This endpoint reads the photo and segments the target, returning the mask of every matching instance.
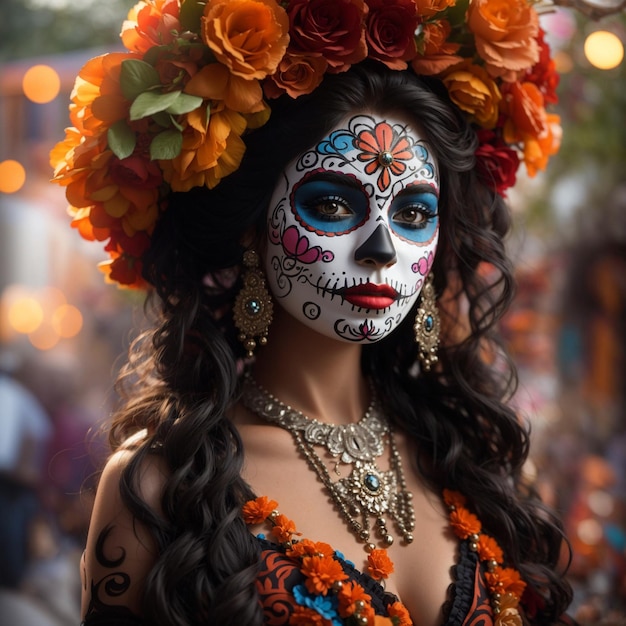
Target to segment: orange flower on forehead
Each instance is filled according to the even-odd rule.
[[[306,576],[305,586],[310,593],[326,595],[336,582],[347,580],[348,576],[344,571],[340,563],[332,557],[307,556],[302,559],[302,566],[301,571]]]
[[[244,504],[242,508],[242,512],[245,523],[251,525],[261,523],[268,518],[273,511],[277,509],[278,503],[275,501],[270,499],[265,496],[261,496]]]
[[[354,142],[355,148],[361,152],[356,158],[362,162],[366,162],[365,171],[370,176],[380,169],[377,184],[380,191],[385,191],[391,183],[391,177],[390,172],[397,176],[403,173],[406,169],[406,164],[401,161],[410,161],[414,156],[408,139],[404,136],[399,136],[388,122],[379,122],[372,133],[371,129],[361,131]]]

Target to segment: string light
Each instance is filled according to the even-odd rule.
[[[624,46],[618,37],[614,34],[608,31],[595,31],[586,38],[584,45],[584,52],[586,57],[591,64],[599,69],[608,70],[617,67],[622,61],[624,57]]]

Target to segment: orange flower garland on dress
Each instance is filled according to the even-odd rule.
[[[478,132],[477,171],[485,183],[502,195],[513,184],[521,158],[532,177],[558,149],[560,138],[559,117],[546,113],[546,106],[555,103],[558,79],[533,0],[255,0],[141,0],[130,10],[120,36],[128,52],[106,54],[90,61],[81,69],[71,96],[70,115],[72,126],[50,154],[55,182],[65,187],[73,225],[85,239],[103,241],[111,260],[100,265],[109,280],[130,287],[144,287],[141,260],[171,191],[186,191],[195,186],[213,187],[238,168],[245,151],[245,133],[264,124],[269,119],[271,99],[287,93],[292,99],[316,90],[326,73],[339,73],[366,59],[373,59],[396,71],[408,70],[442,79],[453,102],[466,114]]]
[[[517,570],[503,567],[503,554],[502,550],[494,538],[482,532],[480,520],[465,508],[466,499],[462,494],[445,489],[443,493],[444,502],[448,506],[451,528],[460,539],[468,540],[470,549],[478,554],[479,559],[486,564],[487,571],[485,575],[486,583],[491,595],[492,608],[496,618],[494,626],[522,626],[522,619],[518,609],[526,584]]]
[[[376,615],[371,604],[371,597],[359,583],[349,580],[332,547],[327,543],[295,538],[295,523],[277,511],[277,503],[264,496],[244,503],[242,513],[245,524],[256,525],[266,520],[270,525],[270,533],[284,546],[286,555],[300,560],[300,570],[305,578],[306,600],[330,598],[332,602],[323,604],[323,609],[317,611],[309,606],[297,605],[289,619],[290,626],[332,626],[337,619],[346,620],[365,626],[413,626],[408,611],[401,602],[394,602],[388,607],[389,617]],[[374,579],[382,581],[393,572],[393,565],[384,549],[375,549],[368,556],[368,571]],[[303,592],[296,588],[293,592],[297,602]]]
[[[323,542],[314,542],[308,539],[294,540],[295,524],[279,512],[275,501],[262,496],[244,504],[242,511],[244,522],[249,525],[256,525],[266,521],[271,525],[270,533],[279,538],[287,556],[300,559],[302,564],[300,570],[305,577],[306,590],[313,596],[334,596],[336,600],[336,612],[341,619],[356,617],[365,626],[412,626],[413,622],[405,606],[398,601],[388,605],[389,618],[376,615],[371,605],[371,598],[359,584],[348,579],[331,546]],[[469,542],[469,547],[486,566],[485,580],[491,596],[491,604],[495,619],[495,626],[522,626],[519,604],[526,586],[517,570],[503,566],[503,552],[495,539],[482,531],[481,521],[465,507],[466,498],[458,492],[444,489],[443,499],[448,508],[450,525],[455,534],[462,540]],[[375,580],[384,581],[395,569],[385,549],[375,549],[368,554],[367,572]],[[332,626],[332,621],[309,606],[297,606],[289,621],[290,626],[320,625]]]

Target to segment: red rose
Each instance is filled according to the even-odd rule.
[[[417,52],[415,40],[415,33],[418,23],[417,7],[414,0],[394,0],[393,2],[385,0],[366,0],[369,10],[366,22],[366,39],[369,49],[369,57],[381,61],[391,69],[398,70],[403,70],[407,68],[407,62],[413,59]]]
[[[490,130],[481,129],[477,134],[480,142],[476,154],[476,170],[481,181],[500,195],[506,198],[506,190],[516,183],[516,173],[519,166],[519,157],[517,153],[506,145],[503,140]]]
[[[539,47],[539,60],[526,74],[521,82],[530,82],[536,84],[542,93],[546,104],[555,104],[559,101],[556,92],[559,82],[559,75],[556,71],[554,60],[550,57],[550,49],[548,44],[544,39],[545,32],[541,28],[536,40]]]
[[[113,181],[120,187],[130,187],[142,189],[147,189],[154,188],[160,185],[162,181],[162,173],[157,163],[141,156],[134,154],[122,160],[116,159],[112,159],[110,170],[110,174]]]
[[[287,9],[290,22],[290,36],[289,53],[307,56],[315,55],[324,57],[329,65],[329,71],[336,73],[346,71],[350,66],[363,60],[367,55],[364,25],[367,8],[363,0],[291,0]]]

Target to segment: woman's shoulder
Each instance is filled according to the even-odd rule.
[[[129,611],[136,614],[140,612],[142,602],[144,581],[158,558],[158,550],[151,533],[130,509],[124,496],[124,484],[128,478],[125,470],[134,461],[138,448],[137,440],[129,440],[109,458],[102,472],[96,494],[82,566],[83,586],[83,615],[88,616],[113,609]],[[166,465],[160,456],[153,454],[143,455],[135,470],[134,483],[137,494],[157,516],[161,515],[161,497],[167,478]]]

